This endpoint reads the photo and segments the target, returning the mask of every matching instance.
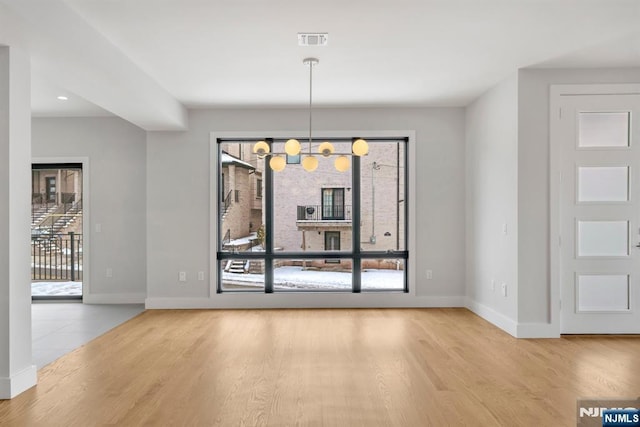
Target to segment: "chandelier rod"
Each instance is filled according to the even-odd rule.
[[[313,75],[313,71],[314,61],[310,59],[309,64],[310,69],[309,76],[309,149],[309,155],[311,155],[312,133],[312,97],[313,93],[312,89],[313,83],[312,77]]]

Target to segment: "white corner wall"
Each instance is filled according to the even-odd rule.
[[[281,306],[293,301],[282,295],[272,294],[258,302],[250,296],[241,296],[228,303],[215,303],[210,291],[210,262],[215,256],[209,246],[211,215],[209,203],[210,189],[210,132],[247,132],[301,130],[308,124],[306,109],[221,109],[217,110],[190,110],[189,115],[189,130],[184,132],[148,132],[147,140],[147,307],[216,307],[225,306],[242,307]],[[464,110],[460,108],[408,109],[315,109],[314,114],[314,129],[318,131],[369,130],[373,131],[412,130],[416,131],[416,180],[409,184],[416,187],[416,200],[409,201],[416,205],[416,251],[410,254],[410,262],[416,265],[417,276],[410,285],[413,291],[410,301],[406,297],[401,304],[409,306],[464,306],[464,241]],[[345,297],[342,304],[358,306],[364,298],[357,295]],[[393,304],[388,296],[378,295],[376,305],[381,306]],[[187,282],[178,282],[178,271],[187,271]],[[428,268],[433,269],[433,279],[427,281],[423,271]],[[199,271],[205,272],[205,281],[196,280]]]
[[[615,69],[523,69],[484,94],[468,107],[466,113],[466,221],[467,295],[469,308],[516,337],[559,337],[559,307],[552,304],[556,299],[550,285],[549,196],[550,175],[549,162],[549,127],[550,85],[558,84],[640,83],[640,68],[619,68]],[[502,296],[501,282],[507,283],[507,297]],[[503,230],[503,224],[507,224],[507,235]],[[492,279],[497,287],[492,290]]]
[[[468,306],[474,312],[515,336],[517,331],[518,271],[517,260],[518,234],[518,79],[516,73],[484,94],[466,108],[466,275]],[[503,293],[502,283],[506,285],[506,297]]]
[[[87,268],[89,275],[86,279],[84,301],[90,303],[143,303],[146,296],[146,175],[146,135],[143,130],[119,118],[33,118],[32,123],[32,157],[49,159],[88,158],[89,188],[85,190],[85,206],[89,202],[89,225],[90,235],[88,248],[90,264]],[[106,277],[106,268],[112,268],[113,277]],[[97,223],[101,228],[101,232],[96,232]],[[171,174],[170,168],[166,173]]]
[[[553,295],[550,286],[550,245],[549,236],[550,224],[549,187],[550,171],[549,167],[550,99],[550,86],[554,84],[594,84],[617,83],[640,83],[640,68],[612,68],[610,69],[524,69],[519,71],[518,130],[518,203],[519,227],[518,266],[519,297],[518,308],[519,336],[533,337],[542,336],[558,336],[560,330],[558,322],[559,307],[551,305]]]
[[[36,366],[32,364],[30,272],[30,246],[28,238],[30,227],[30,146],[30,62],[27,52],[16,47],[0,46],[0,399],[10,399],[37,384]]]

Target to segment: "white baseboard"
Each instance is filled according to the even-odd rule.
[[[519,323],[517,327],[517,338],[560,338],[560,334],[559,330],[556,325],[548,323]]]
[[[83,296],[83,302],[87,304],[144,304],[146,296],[144,293],[130,293],[128,294],[87,294]]]
[[[37,384],[37,369],[35,365],[31,365],[31,366],[10,377],[0,377],[0,400],[7,399],[11,399],[34,386]]]
[[[468,299],[466,307],[471,311],[508,333],[517,338],[559,338],[560,334],[557,326],[549,323],[519,323],[508,317],[498,312],[491,308],[470,299]]]
[[[311,295],[297,294],[245,294],[221,294],[211,298],[182,298],[152,297],[145,300],[145,309],[259,309],[282,308],[436,308],[465,307],[465,297],[460,296],[438,297],[417,297],[405,294],[345,294],[336,299],[334,295],[318,294]]]
[[[470,299],[468,299],[466,305],[469,310],[501,329],[515,337],[517,337],[518,329],[518,325],[516,321],[498,312],[491,308]]]
[[[211,308],[209,298],[171,298],[158,297],[154,298],[146,298],[145,303],[145,309],[200,309]]]

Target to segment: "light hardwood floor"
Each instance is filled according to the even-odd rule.
[[[171,425],[226,425],[429,426],[468,425],[477,426],[576,426],[576,398],[581,397],[611,397],[630,398],[640,396],[640,337],[567,337],[560,339],[516,340],[465,309],[335,309],[319,310],[147,311],[39,371],[39,385],[10,401],[0,401],[0,425],[16,426]]]

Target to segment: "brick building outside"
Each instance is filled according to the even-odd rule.
[[[338,172],[333,165],[336,155],[325,158],[316,154],[319,160],[318,168],[312,172],[305,171],[300,164],[300,158],[305,156],[308,149],[304,142],[302,156],[286,156],[286,168],[280,172],[274,172],[273,190],[274,200],[274,242],[276,250],[289,252],[348,251],[352,250],[353,204],[352,166],[345,172]],[[404,144],[388,142],[371,142],[368,155],[361,157],[361,240],[359,244],[362,251],[404,250],[405,199],[404,194]],[[241,239],[254,234],[264,221],[264,200],[262,196],[263,173],[265,161],[252,154],[252,143],[222,143],[222,185],[224,197],[221,204],[223,213],[221,234],[223,239]],[[324,267],[350,268],[350,262],[334,260],[320,260],[310,264],[320,264]],[[350,152],[350,143],[334,143],[337,153]],[[271,150],[280,153],[284,151],[283,143],[275,143]],[[375,262],[377,268],[396,268]],[[312,151],[316,150],[317,145],[314,141]]]

